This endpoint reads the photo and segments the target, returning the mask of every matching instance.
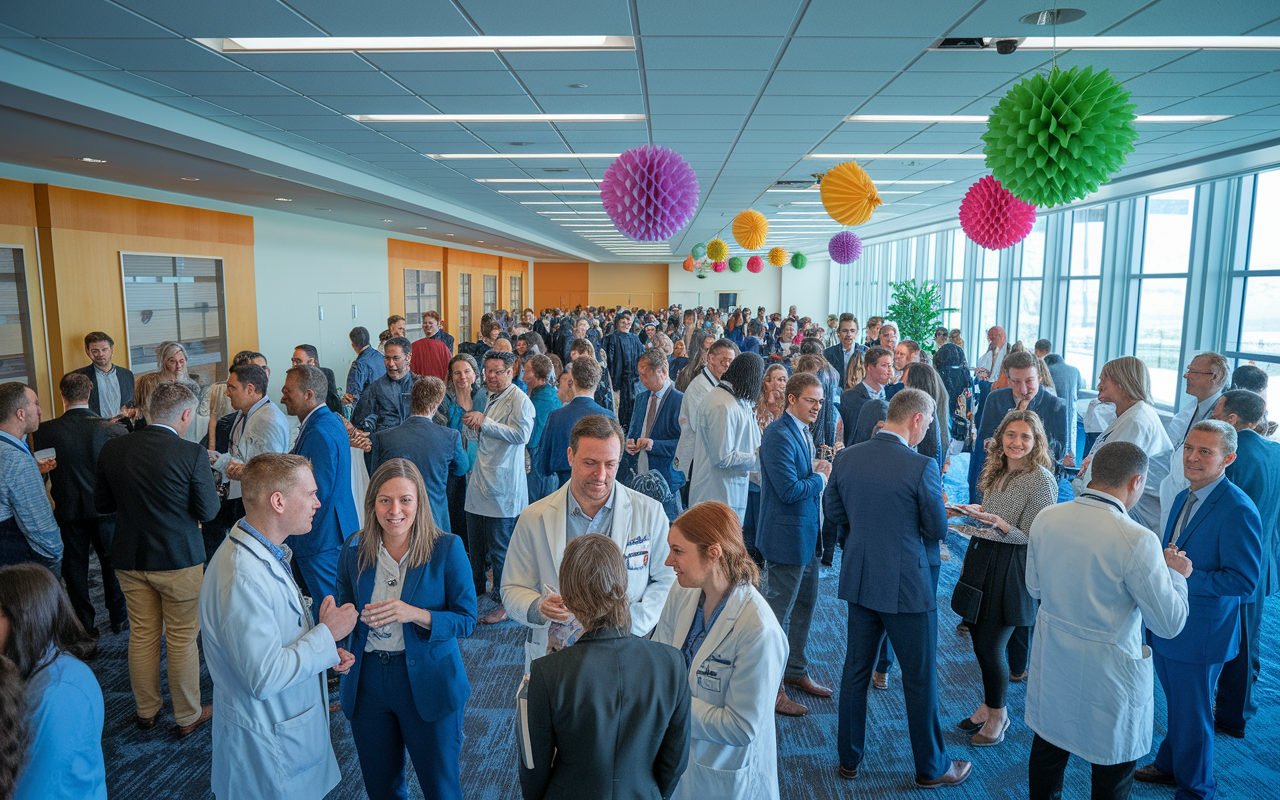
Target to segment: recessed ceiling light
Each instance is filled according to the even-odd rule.
[[[453,236],[456,234],[450,233],[445,233],[446,236]]]
[[[331,209],[327,208],[315,208],[315,210],[325,212],[331,211]]]
[[[445,154],[423,154],[424,156],[435,160],[462,159],[601,159],[611,159],[620,157],[621,153],[515,153],[449,153]]]
[[[475,243],[484,243],[484,240],[475,240]]]
[[[645,121],[645,114],[599,114],[409,114],[405,115],[385,114],[355,114],[346,116],[358,122],[448,122],[471,123],[486,122],[499,123],[558,122],[590,122]],[[514,146],[527,146],[534,143],[526,142],[510,142]]]
[[[430,228],[426,227],[419,226],[415,227],[415,230],[430,230]]]
[[[107,163],[107,161],[103,159],[99,159],[90,157],[78,157],[73,160],[75,160],[86,163]]]
[[[196,177],[182,177],[181,180],[186,181],[199,181],[200,179]]]
[[[292,198],[281,197],[277,197],[273,199],[281,202],[292,202]]]
[[[577,83],[572,84],[568,84],[568,88],[579,89],[583,89],[588,88],[588,84]]]
[[[913,160],[981,159],[986,159],[985,155],[981,153],[953,154],[929,153],[922,154],[918,153],[841,154],[824,153],[815,153],[803,156],[805,159],[818,160],[848,160],[859,159],[863,160],[878,159]]]
[[[249,52],[427,52],[436,51],[469,52],[498,50],[511,52],[530,51],[572,51],[635,50],[633,36],[583,36],[455,36],[433,37],[416,36],[302,37],[264,37],[197,39],[192,40],[216,51],[226,53]]]
[[[394,221],[391,219],[382,219],[379,221],[386,223],[390,223]]]
[[[546,179],[516,178],[514,179],[473,179],[479,183],[523,183],[546,184],[595,184],[599,182],[595,179]]]

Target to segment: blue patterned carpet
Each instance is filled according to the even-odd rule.
[[[781,788],[783,799],[917,797],[898,671],[890,672],[890,691],[873,691],[869,707],[868,752],[855,782],[838,777],[834,745],[837,725],[836,698],[821,700],[792,694],[811,709],[805,718],[778,718]],[[209,797],[210,730],[208,725],[183,742],[174,737],[168,697],[161,725],[146,734],[132,727],[134,706],[127,679],[126,635],[113,636],[104,632],[98,657],[91,665],[102,683],[106,700],[104,743],[111,797],[192,800]],[[942,720],[951,757],[975,762],[973,776],[961,787],[945,790],[948,798],[1026,798],[1026,763],[1032,734],[1022,721],[1025,688],[1015,683],[1008,698],[1014,722],[1002,746],[974,749],[953,725],[981,703],[980,675],[967,637],[954,631],[958,620],[949,608],[950,588],[958,577],[965,542],[953,535],[948,542],[954,559],[943,564],[940,592],[938,671]],[[466,714],[462,769],[464,794],[470,800],[503,800],[520,797],[516,774],[511,698],[523,667],[521,628],[510,622],[494,627],[482,627],[461,645],[473,690]],[[1275,657],[1266,651],[1257,691],[1262,710],[1250,725],[1247,740],[1216,737],[1215,760],[1220,798],[1275,798],[1280,780],[1280,684]],[[825,571],[809,644],[809,659],[814,679],[837,688],[845,651],[845,604],[835,598],[839,560]],[[332,738],[344,779],[329,798],[365,798],[359,767],[345,717],[333,715]],[[1088,769],[1074,758],[1067,774],[1065,797],[1088,798]],[[1280,603],[1271,598],[1263,640],[1276,641]],[[1173,790],[1136,783],[1133,798],[1172,798]],[[1164,734],[1164,700],[1157,683],[1155,737]],[[949,480],[946,486],[954,502],[966,499],[961,481]],[[967,456],[954,456],[950,476],[964,475]],[[202,676],[204,700],[209,703],[213,691],[206,672]],[[411,781],[411,797],[423,797],[415,781]]]

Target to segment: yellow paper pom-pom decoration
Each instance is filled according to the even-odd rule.
[[[779,268],[789,262],[789,254],[785,247],[775,247],[770,250],[768,259],[770,264]]]
[[[748,209],[741,212],[735,217],[732,227],[732,232],[735,239],[740,246],[747,250],[758,250],[765,244],[769,228],[768,219],[760,212]]]
[[[728,257],[728,246],[723,240],[716,238],[708,242],[706,247],[708,260],[715,262],[726,261]]]
[[[821,183],[821,194],[824,208],[832,218],[843,225],[856,226],[868,221],[876,209],[883,203],[875,186],[866,171],[854,162],[850,161],[839,164],[827,172]]]

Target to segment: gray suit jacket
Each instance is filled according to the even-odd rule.
[[[1059,354],[1050,353],[1044,359],[1053,380],[1055,393],[1067,404],[1067,452],[1074,453],[1075,449],[1078,392],[1081,384],[1081,375],[1078,369],[1067,364]]]

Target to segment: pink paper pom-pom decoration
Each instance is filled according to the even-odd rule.
[[[758,274],[763,270],[764,264],[763,259],[759,256],[751,256],[747,261],[747,270],[754,274]]]
[[[677,152],[664,147],[653,145],[643,145],[626,151],[608,167],[599,187],[604,209],[619,231],[636,241],[665,241],[689,223],[698,200],[699,188],[694,171]]]
[[[863,245],[860,237],[850,231],[840,231],[829,241],[828,250],[831,259],[838,264],[847,265],[861,257]]]
[[[1017,198],[993,176],[989,175],[982,178],[970,187],[961,204],[959,218],[962,228],[968,237],[984,249],[999,250],[1021,242],[1031,231],[1036,218],[1036,207]]]
[[[728,265],[726,261],[717,261],[712,263],[712,268],[714,272],[719,273],[726,271]]]

